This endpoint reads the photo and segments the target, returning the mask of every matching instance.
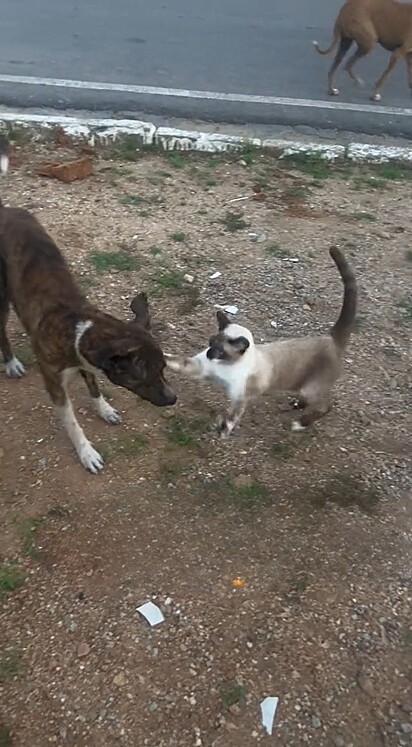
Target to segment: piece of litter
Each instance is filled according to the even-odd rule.
[[[210,280],[216,279],[221,276],[222,273],[220,271],[216,271],[216,272],[212,274],[209,278]]]
[[[285,257],[284,256],[283,261],[291,262],[294,263],[299,262],[299,258],[289,257]]]
[[[235,315],[238,313],[239,309],[237,306],[233,305],[223,305],[215,304],[214,307],[218,309],[220,309],[230,314]]]
[[[187,273],[187,274],[184,275],[184,280],[190,284],[194,282],[194,276]]]
[[[244,586],[245,584],[245,580],[242,578],[239,577],[232,580],[232,585],[236,588],[240,588]]]
[[[164,621],[164,617],[159,607],[152,602],[148,602],[138,607],[136,611],[140,613],[147,620],[152,627]]]
[[[261,711],[262,717],[262,724],[268,734],[270,735],[272,734],[273,724],[278,703],[279,699],[278,697],[266,697],[260,704]]]
[[[233,202],[243,201],[248,199],[251,197],[248,195],[246,196],[242,196],[229,200],[229,203],[235,203]]]
[[[277,328],[277,322],[275,321],[271,321],[270,324],[271,327],[276,328]]]

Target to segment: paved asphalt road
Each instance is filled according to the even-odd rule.
[[[336,127],[356,131],[412,135],[412,116],[391,111],[391,107],[412,108],[404,67],[401,63],[389,83],[381,104],[389,111],[377,113],[368,97],[372,84],[386,64],[387,53],[378,48],[358,66],[367,84],[364,89],[356,89],[342,72],[341,79],[341,98],[331,100],[326,94],[325,78],[330,59],[318,56],[311,46],[314,38],[324,46],[328,45],[335,16],[342,0],[183,0],[24,0],[2,0],[2,21],[0,27],[0,104],[8,106],[39,106],[132,112],[136,114],[193,117],[230,122],[285,124],[305,124],[317,127]],[[111,90],[110,84],[124,84],[298,99],[307,103],[227,101]],[[107,83],[107,90],[102,91],[34,85],[2,81],[2,76],[66,79]],[[337,102],[354,104],[353,110],[334,108]],[[320,108],[318,101],[330,104],[332,108]]]

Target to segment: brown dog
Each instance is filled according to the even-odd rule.
[[[355,74],[353,69],[356,62],[370,52],[377,43],[392,53],[387,67],[376,83],[371,99],[375,101],[381,100],[381,92],[386,81],[399,59],[404,58],[406,62],[409,86],[412,91],[412,3],[401,3],[394,0],[347,0],[342,7],[335,22],[332,44],[325,50],[320,49],[318,43],[314,42],[315,49],[322,55],[327,55],[339,44],[335,58],[328,74],[328,94],[333,95],[339,95],[339,89],[334,86],[334,75],[353,43],[357,43],[357,48],[344,66],[353,81],[362,85],[361,79]]]
[[[29,336],[48,392],[84,467],[96,474],[103,466],[102,457],[91,445],[77,421],[67,391],[67,385],[77,372],[81,374],[87,386],[98,415],[111,424],[120,423],[120,417],[100,393],[95,373],[102,370],[110,381],[129,390],[157,406],[170,406],[176,402],[176,397],[168,387],[164,377],[165,361],[162,351],[148,329],[150,322],[146,296],[142,293],[134,302],[135,321],[128,323],[117,319],[97,309],[81,294],[59,249],[34,216],[25,210],[2,207],[0,202],[0,348],[4,357],[6,374],[17,379],[24,374],[24,367],[13,355],[6,333],[6,325],[11,302]]]

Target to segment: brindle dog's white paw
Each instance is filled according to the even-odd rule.
[[[8,378],[21,378],[25,373],[25,369],[22,363],[14,356],[11,360],[6,363],[5,368],[5,373]]]
[[[103,396],[101,396],[94,401],[95,409],[98,415],[106,422],[112,425],[121,424],[121,417],[117,411],[105,400]]]
[[[373,95],[372,93],[371,99],[372,101],[377,102],[381,101],[381,97],[382,98],[380,93],[374,93]]]
[[[87,470],[93,474],[98,474],[99,471],[103,469],[104,462],[102,457],[93,447],[88,440],[82,446],[79,452],[79,457],[82,464],[85,468]]]
[[[329,95],[334,96],[338,96],[340,93],[340,89],[334,87],[330,89],[329,94]]]

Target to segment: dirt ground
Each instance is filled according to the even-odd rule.
[[[248,149],[236,156],[137,154],[128,145],[94,157],[94,177],[69,185],[35,175],[36,162],[74,155],[64,148],[21,145],[10,173],[1,180],[1,200],[33,210],[59,244],[85,292],[101,309],[130,319],[129,303],[137,290],[148,290],[157,336],[167,352],[196,352],[215,329],[215,304],[236,304],[239,321],[250,327],[258,340],[327,331],[339,314],[343,286],[327,251],[332,242],[342,247],[356,272],[360,290],[359,315],[331,413],[305,434],[290,434],[291,408],[286,395],[259,400],[229,441],[221,441],[214,435],[213,421],[225,402],[223,394],[205,384],[197,385],[169,375],[180,401],[171,411],[160,410],[103,381],[104,391],[123,416],[123,425],[112,427],[95,418],[81,380],[70,389],[86,434],[107,460],[103,473],[94,477],[83,470],[53,414],[25,334],[14,316],[8,325],[15,351],[28,368],[21,382],[1,377],[0,717],[0,747],[66,747],[249,747],[260,744],[281,747],[404,747],[412,744],[411,383],[412,173],[394,165],[368,169],[346,164],[332,166],[306,156],[284,161]],[[271,737],[261,726],[260,701],[268,695],[280,698]],[[135,609],[148,599],[160,605],[166,621],[152,629]]]

